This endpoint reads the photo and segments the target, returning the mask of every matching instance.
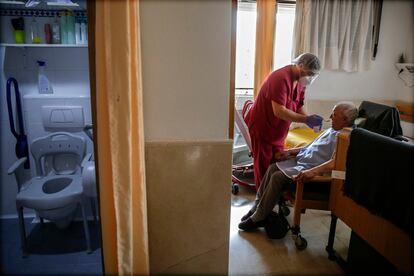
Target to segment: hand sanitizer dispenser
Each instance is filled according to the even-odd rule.
[[[48,79],[45,74],[44,70],[46,62],[42,61],[37,61],[39,67],[38,70],[38,83],[39,93],[42,94],[52,94],[53,92],[52,88]]]

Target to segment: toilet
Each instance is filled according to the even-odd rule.
[[[45,218],[53,221],[64,220],[69,216],[69,211],[75,209],[77,204],[77,198],[82,196],[83,192],[81,170],[81,166],[85,153],[86,144],[84,138],[79,136],[64,132],[55,132],[43,137],[38,138],[32,142],[30,149],[35,162],[36,170],[36,177],[33,178],[29,187],[19,192],[17,198],[26,204],[26,207],[37,210],[40,217],[42,212]]]
[[[30,152],[33,147],[32,143],[40,137],[44,137],[50,134],[58,132],[66,132],[84,139],[85,143],[85,162],[82,166],[81,173],[85,175],[83,183],[85,184],[84,191],[89,196],[95,192],[96,195],[96,188],[94,172],[91,172],[91,164],[94,165],[93,158],[93,142],[84,131],[85,126],[92,126],[90,95],[72,91],[71,93],[61,94],[48,94],[30,93],[23,96],[23,110],[28,142]],[[55,158],[54,165],[59,175],[72,175],[76,172],[67,169],[67,166],[74,167],[77,160],[70,155],[62,154]],[[37,167],[35,159],[32,155],[29,156],[31,175],[34,176],[38,175]],[[36,211],[36,216],[47,218],[48,216],[55,217],[51,214],[57,212],[56,211]],[[75,215],[73,214],[67,216],[66,222],[55,222],[58,226],[63,227],[67,225]],[[76,204],[71,206],[65,206],[66,212],[71,213],[70,210],[76,208]],[[47,163],[52,164],[49,157]],[[62,190],[63,194],[68,188]]]
[[[83,178],[79,175],[52,175],[54,176],[38,177],[33,178],[30,185],[27,185],[27,188],[23,187],[16,197],[16,201],[27,208],[36,210],[39,217],[55,222],[58,228],[66,228],[70,223],[76,210],[78,204],[78,200],[82,195],[83,191],[81,182]]]

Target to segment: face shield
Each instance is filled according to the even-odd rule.
[[[304,86],[308,86],[312,84],[316,79],[319,75],[319,73],[315,73],[311,75],[306,75],[299,78],[298,82],[302,85]]]

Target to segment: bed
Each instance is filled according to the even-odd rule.
[[[349,143],[350,130],[344,130],[338,135],[337,152],[334,175],[337,177],[332,180],[330,199],[330,209],[332,213],[332,218],[330,235],[327,248],[330,258],[335,258],[335,252],[333,249],[333,243],[336,221],[337,217],[351,228],[354,232],[391,263],[401,272],[405,274],[414,274],[414,268],[413,264],[414,256],[414,239],[409,233],[388,220],[369,211],[366,207],[362,206],[352,199],[344,194],[344,182],[342,172],[346,170],[347,155]],[[412,183],[407,183],[407,185],[412,185]]]

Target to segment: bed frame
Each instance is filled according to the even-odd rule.
[[[414,269],[413,265],[414,259],[414,240],[405,232],[384,218],[374,215],[365,208],[343,194],[343,189],[344,181],[340,179],[333,179],[332,182],[330,198],[330,208],[332,216],[329,238],[327,249],[330,259],[334,259],[338,257],[333,249],[333,244],[337,217],[351,228],[354,232],[368,243],[373,248],[384,257],[400,271],[405,274],[414,274]],[[343,130],[338,136],[336,151],[335,171],[345,171],[347,149],[349,144],[349,138],[350,130]]]

